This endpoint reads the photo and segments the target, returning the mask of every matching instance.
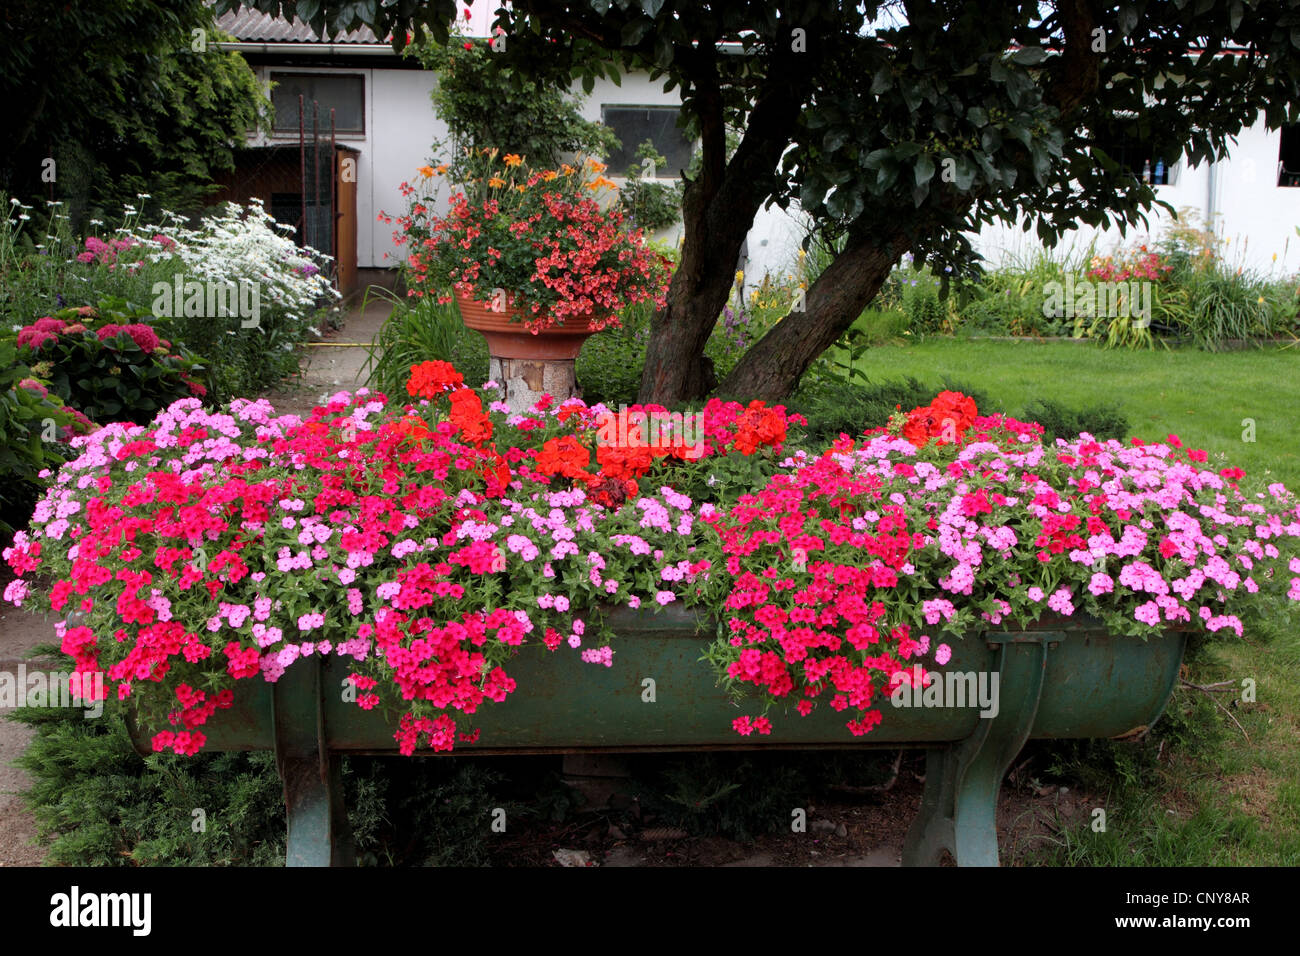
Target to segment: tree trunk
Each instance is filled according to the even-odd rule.
[[[707,216],[698,212],[686,221],[686,241],[669,289],[665,310],[657,317],[648,343],[639,400],[668,406],[707,394],[718,384],[711,362],[704,354],[705,347],[733,286],[734,274],[746,233],[744,228],[733,229],[730,234],[711,233]],[[684,205],[684,218],[690,214],[692,204],[688,198]],[[734,221],[744,220],[743,213],[738,213]],[[752,223],[752,215],[743,221]]]
[[[683,199],[684,243],[669,289],[665,308],[652,326],[639,396],[641,402],[669,406],[705,396],[717,384],[711,361],[704,356],[704,348],[731,291],[741,248],[759,210],[774,188],[779,162],[790,141],[790,131],[797,120],[806,84],[806,74],[793,72],[767,84],[750,112],[745,134],[731,160],[727,161],[723,101],[712,50],[699,54],[701,62],[694,78],[702,147],[700,176],[688,183]]]
[[[812,361],[835,342],[853,323],[876,295],[907,246],[901,235],[885,237],[883,246],[865,239],[853,240],[818,278],[805,295],[806,310],[789,312],[757,343],[748,351],[722,385],[720,391],[724,394],[747,400],[758,398],[773,403],[789,396]]]

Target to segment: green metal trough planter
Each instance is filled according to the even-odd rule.
[[[994,691],[992,707],[970,697],[944,700],[940,706],[904,706],[882,699],[883,722],[863,739],[850,736],[842,715],[823,705],[806,718],[778,713],[770,738],[739,738],[730,725],[738,712],[700,656],[713,631],[708,622],[678,607],[656,613],[619,609],[608,618],[619,636],[613,668],[583,663],[577,655],[525,647],[509,669],[519,688],[502,703],[487,705],[463,723],[482,729],[477,744],[459,744],[456,752],[486,754],[781,749],[926,748],[928,753],[923,802],[904,843],[903,865],[936,865],[946,849],[960,866],[997,866],[996,804],[1002,777],[1026,741],[1032,738],[1104,738],[1124,736],[1153,724],[1165,708],[1179,675],[1186,634],[1174,630],[1149,639],[1112,636],[1094,620],[1052,618],[1021,631],[991,630],[977,637],[947,636],[953,655],[942,671],[949,688],[981,685]],[[205,727],[209,750],[274,750],[284,784],[288,817],[288,865],[352,865],[354,857],[343,804],[338,756],[349,754],[397,754],[393,728],[379,710],[365,712],[343,698],[349,663],[332,658],[296,662],[275,684],[246,681],[230,710],[217,713]],[[137,748],[149,752],[149,735],[132,728]]]

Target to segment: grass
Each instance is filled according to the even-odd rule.
[[[1268,475],[1291,486],[1300,487],[1300,420],[1293,411],[1300,406],[1300,350],[1255,350],[1213,354],[1189,349],[1144,351],[1104,350],[1085,344],[932,340],[907,346],[881,346],[861,352],[855,365],[875,381],[913,376],[925,382],[938,382],[946,378],[981,388],[1008,413],[1019,414],[1032,399],[1051,398],[1069,405],[1088,405],[1105,401],[1117,403],[1128,416],[1135,436],[1155,441],[1175,432],[1186,444],[1205,449],[1253,475]],[[1250,419],[1254,426],[1254,442],[1242,440]]]
[[[1235,694],[1215,694],[1218,704],[1231,711],[1240,729],[1204,693],[1185,687],[1177,691],[1164,720],[1167,747],[1152,762],[1153,769],[1124,783],[1124,775],[1112,774],[1109,794],[1104,794],[1109,826],[1095,834],[1086,824],[1063,831],[1041,848],[1039,861],[1063,865],[1300,865],[1300,685],[1294,678],[1300,663],[1300,634],[1285,621],[1268,621],[1239,640],[1213,640],[1186,667],[1186,680],[1204,686],[1220,681],[1254,680],[1256,702],[1234,702]],[[1154,440],[1175,432],[1188,445],[1204,449],[1254,477],[1300,487],[1300,420],[1293,411],[1300,405],[1300,350],[1211,353],[1190,350],[1118,351],[1065,343],[941,341],[876,347],[859,353],[856,364],[875,383],[911,375],[927,383],[958,379],[984,391],[1002,410],[1016,414],[1034,399],[1049,398],[1074,407],[1114,401],[1128,416],[1134,436]],[[1208,723],[1211,733],[1187,734],[1187,728]]]

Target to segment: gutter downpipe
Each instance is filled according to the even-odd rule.
[[[1207,186],[1205,206],[1205,221],[1207,230],[1213,234],[1215,230],[1214,218],[1215,212],[1216,170],[1216,161],[1212,159],[1208,161],[1207,178]]]

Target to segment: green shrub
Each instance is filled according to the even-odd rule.
[[[392,302],[393,310],[370,344],[365,368],[368,386],[398,401],[408,398],[405,386],[412,366],[428,360],[450,361],[464,377],[466,383],[476,387],[488,379],[489,358],[486,343],[481,334],[465,328],[455,304],[440,305],[430,297],[406,300],[373,286],[363,300],[362,309],[372,294]]]
[[[253,395],[298,370],[298,346],[310,336],[321,317],[319,302],[337,297],[320,270],[328,264],[317,253],[297,248],[255,200],[247,209],[228,203],[224,211],[204,218],[196,229],[187,228],[181,218],[172,216],[164,226],[144,226],[137,212],[128,210],[107,241],[91,234],[81,242],[69,231],[67,218],[52,207],[45,233],[38,245],[23,226],[30,207],[20,206],[0,220],[0,319],[9,325],[24,325],[62,310],[116,303],[113,308],[136,322],[154,326],[160,336],[206,360],[200,378],[211,404],[221,404],[235,397]],[[244,317],[176,314],[175,297],[156,295],[155,289],[173,290],[177,274],[185,281],[254,282],[260,292],[256,326],[245,328]]]
[[[667,759],[644,758],[635,768],[639,776],[635,784],[643,808],[657,815],[656,825],[676,826],[698,835],[720,835],[745,842],[762,833],[789,832],[792,808],[808,806],[809,779],[804,770],[804,754],[747,755],[722,752],[689,755]]]
[[[634,162],[624,172],[626,181],[619,191],[618,202],[629,221],[648,235],[670,228],[680,220],[683,189],[681,182],[666,182],[644,175],[651,169],[658,171],[666,168],[667,160],[655,148],[652,140],[647,139],[636,149]]]
[[[808,447],[820,450],[843,434],[858,436],[865,430],[886,425],[893,414],[929,404],[941,390],[959,391],[973,398],[982,414],[990,414],[1000,410],[983,391],[948,379],[937,385],[927,385],[910,376],[904,380],[870,383],[860,371],[836,362],[834,357],[823,356],[806,373],[799,388],[787,403],[788,410],[805,416],[809,420],[806,431]]]
[[[167,332],[166,324],[151,325],[152,314],[138,312],[121,300],[106,300],[97,308],[66,309],[40,319],[18,332],[18,357],[50,382],[51,391],[65,403],[99,424],[124,420],[146,425],[162,409],[178,399],[205,391],[193,379],[204,370],[198,359],[159,336],[158,331]]]
[[[898,309],[884,309],[868,308],[859,317],[851,327],[850,332],[859,334],[864,345],[873,346],[892,344],[899,341],[906,341],[905,337],[910,335],[910,321],[906,313]]]
[[[188,757],[155,753],[143,758],[134,750],[124,722],[110,715],[88,721],[81,709],[23,707],[8,718],[34,727],[35,737],[18,763],[33,781],[25,797],[34,814],[49,864],[76,866],[281,866],[286,848],[286,821],[282,788],[272,752],[202,753]],[[342,759],[344,798],[359,862],[363,865],[485,866],[501,836],[491,830],[494,809],[503,809],[512,828],[529,819],[563,820],[577,801],[545,758],[443,758],[418,761],[392,757],[352,757]]]
[[[623,404],[634,404],[640,387],[654,311],[653,303],[643,303],[627,308],[621,316],[622,324],[620,328],[609,328],[590,337],[584,344],[576,363],[576,377],[584,401],[590,405],[602,403],[613,409]]]
[[[1069,336],[1074,334],[1075,319],[1071,316],[1044,316],[1048,283],[1065,283],[1068,275],[1082,276],[1094,249],[1090,246],[1078,252],[1061,254],[1037,247],[1028,255],[1009,255],[998,268],[986,270],[978,279],[960,281],[954,285],[953,294],[956,312],[960,318],[956,331],[960,334],[1031,336]]]
[[[37,499],[47,483],[39,474],[44,470],[55,471],[71,453],[66,443],[73,434],[84,430],[74,413],[31,376],[31,369],[18,361],[16,347],[12,341],[0,339],[0,531],[7,535],[26,524]]]
[[[26,796],[43,839],[49,840],[48,864],[78,866],[202,865],[213,866],[281,866],[285,850],[285,819],[282,793],[271,753],[202,754],[194,757],[154,754],[144,758],[135,752],[123,721],[110,715],[89,721],[80,709],[20,707],[10,718],[35,727],[36,735],[18,762],[33,782]],[[203,829],[197,831],[195,810],[203,810]]]
[[[882,310],[899,310],[907,317],[907,326],[911,333],[918,336],[951,332],[957,322],[954,302],[946,296],[943,281],[926,267],[916,268],[909,259],[892,271],[873,302],[873,306]]]
[[[1026,405],[1020,420],[1041,423],[1045,428],[1044,441],[1050,443],[1060,437],[1071,438],[1085,432],[1100,440],[1113,439],[1124,440],[1129,435],[1129,421],[1117,404],[1101,404],[1075,409],[1049,399],[1035,399]]]

